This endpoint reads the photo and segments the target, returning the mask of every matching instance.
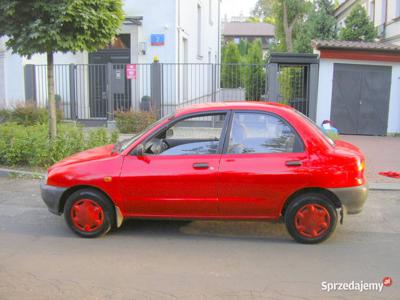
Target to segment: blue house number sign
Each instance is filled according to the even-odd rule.
[[[163,34],[151,34],[151,45],[154,46],[163,46],[165,43],[165,35]]]

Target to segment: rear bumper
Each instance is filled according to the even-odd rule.
[[[329,190],[334,193],[339,199],[341,203],[345,208],[348,214],[357,214],[361,212],[368,195],[368,184],[365,185],[352,187],[342,188],[333,188]]]
[[[47,185],[41,182],[40,187],[41,191],[41,195],[43,200],[47,206],[50,212],[59,215],[61,214],[60,209],[60,202],[62,195],[66,190],[68,188],[64,188],[53,186]]]

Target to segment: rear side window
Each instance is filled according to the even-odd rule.
[[[246,112],[239,112],[234,114],[228,144],[227,153],[232,154],[259,153],[277,153],[300,152],[304,152],[304,146],[299,136],[287,122],[276,116],[270,114]]]

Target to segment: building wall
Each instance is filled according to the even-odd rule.
[[[220,58],[219,57],[220,42],[219,31],[219,6],[220,0],[177,0],[178,9],[177,16],[177,27],[179,29],[180,40],[179,42],[181,46],[185,38],[188,45],[188,63],[218,63]],[[201,27],[200,35],[201,45],[200,50],[198,47],[198,6],[201,10]],[[181,48],[179,53],[180,59],[177,60],[182,62],[183,49]]]
[[[388,122],[388,133],[400,133],[400,63],[387,63],[372,61],[339,60],[327,59],[320,59],[319,70],[319,79],[317,105],[317,124],[321,124],[324,119],[330,119],[331,111],[332,89],[333,79],[334,63],[360,64],[367,65],[373,65],[392,66],[392,72],[390,96]]]
[[[24,77],[22,65],[22,60],[23,60],[20,56],[13,54],[10,50],[6,50],[5,44],[6,38],[1,38],[0,41],[0,108],[14,106],[19,102],[23,102],[25,98],[24,87]]]

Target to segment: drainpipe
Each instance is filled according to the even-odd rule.
[[[177,11],[177,15],[178,13],[177,20],[177,48],[178,46],[177,53],[177,57],[178,71],[177,78],[178,82],[177,95],[177,100],[176,100],[179,104],[180,100],[180,93],[181,77],[180,59],[181,51],[180,47],[181,43],[181,18],[180,14],[181,10],[181,1],[179,0],[177,0],[177,6],[178,4]]]
[[[221,24],[220,9],[220,5],[222,0],[218,0],[218,45],[217,50],[218,48],[218,55],[217,53],[218,59],[216,63],[218,64],[220,63],[220,59],[221,43]]]

